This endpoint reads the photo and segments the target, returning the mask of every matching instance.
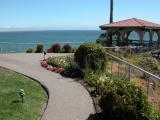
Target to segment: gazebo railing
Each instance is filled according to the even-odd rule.
[[[141,88],[148,97],[148,100],[151,102],[159,109],[158,107],[160,103],[160,77],[153,74],[139,67],[129,63],[126,61],[120,58],[109,53],[107,53],[107,55],[109,59],[108,72],[111,73],[112,77],[114,78],[127,80],[134,83],[137,86]]]
[[[154,47],[151,48],[143,46],[115,46],[113,47],[103,47],[107,50],[105,51],[115,51],[119,52],[117,51],[121,52],[121,51],[129,53],[138,53],[150,51],[157,49]]]

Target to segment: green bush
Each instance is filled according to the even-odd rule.
[[[96,74],[93,70],[89,69],[86,69],[84,72],[84,78],[85,80],[89,85],[97,88],[99,84],[98,84],[100,76],[102,75],[97,73]]]
[[[148,71],[153,72],[155,71],[156,72],[158,68],[159,64],[156,58],[150,57],[152,56],[146,57],[143,56],[139,58],[138,65],[144,69]]]
[[[69,66],[65,68],[64,72],[61,73],[61,75],[66,76],[64,77],[77,78],[83,78],[84,75],[83,72],[76,63],[72,61],[72,63],[71,61]]]
[[[71,49],[71,52],[74,53],[77,51],[77,48],[75,47]]]
[[[160,119],[158,115],[152,108],[150,104],[148,102],[146,97],[142,91],[143,90],[141,90],[131,83],[126,81],[112,80],[106,80],[104,84],[103,82],[103,86],[102,88],[103,92],[102,96],[100,100],[100,105],[103,110],[104,115],[107,119],[112,120],[158,120]]]
[[[69,44],[65,44],[62,49],[63,49],[63,52],[66,53],[71,53],[72,48]]]
[[[57,66],[57,62],[56,62],[54,57],[49,57],[47,58],[47,62],[49,65],[56,66]]]
[[[53,44],[50,49],[51,52],[56,53],[60,53],[61,52],[61,48],[60,44],[56,43],[57,44]]]
[[[44,49],[44,46],[42,44],[38,44],[36,49],[36,53],[43,53]]]
[[[34,53],[36,51],[32,48],[28,48],[26,51],[26,53]]]
[[[106,62],[107,62],[105,49],[102,46],[95,43],[84,43],[82,44],[81,44],[79,48],[77,50],[75,54],[75,59],[76,63],[80,66],[80,68],[84,69],[88,68],[93,70],[95,71],[97,70],[104,71],[106,67]]]
[[[61,67],[65,68],[69,66],[68,59],[71,59],[68,57],[49,57],[47,58],[47,62],[50,66],[51,65],[55,67]]]
[[[65,68],[64,72],[61,72],[61,76],[62,75],[66,77],[75,78],[83,78],[83,72],[79,67],[74,61],[74,58],[72,56],[68,56],[66,57],[50,57],[47,59],[47,63],[50,65],[54,66],[55,67],[60,67]]]

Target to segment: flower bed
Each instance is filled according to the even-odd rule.
[[[48,70],[58,73],[60,73],[64,71],[64,68],[60,67],[55,67],[51,65],[48,64],[47,61],[41,61],[41,66]]]
[[[51,56],[46,59],[48,60],[42,61],[41,62],[41,66],[48,70],[58,73],[61,73],[65,71],[66,68],[67,70],[70,65],[71,67],[71,62],[73,61],[73,57],[72,56],[68,56],[54,57]]]
[[[134,84],[126,81],[125,80],[123,76],[119,76],[119,78],[118,78],[114,76],[110,73],[106,72],[106,69],[109,63],[109,61],[107,57],[106,59],[105,53],[100,56],[104,59],[98,58],[100,57],[95,57],[95,54],[99,54],[100,51],[103,53],[103,49],[101,50],[101,45],[99,50],[95,52],[92,50],[94,49],[88,50],[89,52],[84,53],[88,48],[92,48],[94,44],[82,44],[86,47],[81,46],[77,51],[75,55],[75,60],[74,57],[49,57],[46,61],[42,61],[41,65],[45,68],[54,72],[59,73],[67,77],[76,78],[85,78],[82,80],[80,80],[80,83],[84,85],[87,89],[94,100],[95,105],[99,110],[95,112],[102,112],[105,118],[108,119],[113,120],[111,119],[117,120],[120,118],[124,120],[128,120],[131,115],[134,120],[143,119],[159,119],[159,116],[152,106],[151,106],[142,90]],[[155,101],[155,98],[152,97],[148,99],[152,100],[150,101]],[[144,85],[144,89],[146,88],[146,84],[144,83],[139,85]],[[86,58],[82,63],[81,59]],[[99,104],[101,105],[101,109],[99,109]],[[81,57],[84,56],[86,57]],[[102,68],[105,67],[104,69]]]

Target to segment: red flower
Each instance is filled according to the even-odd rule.
[[[57,67],[53,67],[53,71],[57,71],[58,68]]]
[[[154,102],[156,102],[157,99],[156,96],[150,96],[148,97],[149,101]]]
[[[42,61],[41,64],[41,66],[47,68],[48,67],[48,63],[46,61]]]
[[[59,68],[58,71],[58,73],[64,72],[64,68]]]

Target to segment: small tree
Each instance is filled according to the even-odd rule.
[[[53,44],[50,49],[51,52],[56,53],[60,53],[61,52],[61,48],[60,44],[56,43],[57,44]]]
[[[36,53],[43,53],[44,49],[44,46],[42,44],[38,44],[36,49]]]
[[[26,51],[26,53],[34,53],[36,51],[32,48],[28,48]]]
[[[90,43],[84,43],[81,45],[80,46],[77,50],[75,54],[75,60],[80,67],[80,68],[84,69],[88,68],[93,70],[96,71],[102,71],[106,69],[106,64],[107,62],[105,49],[102,46],[95,43],[88,42]]]
[[[69,44],[65,44],[63,47],[64,53],[71,53],[72,49],[72,48]]]

